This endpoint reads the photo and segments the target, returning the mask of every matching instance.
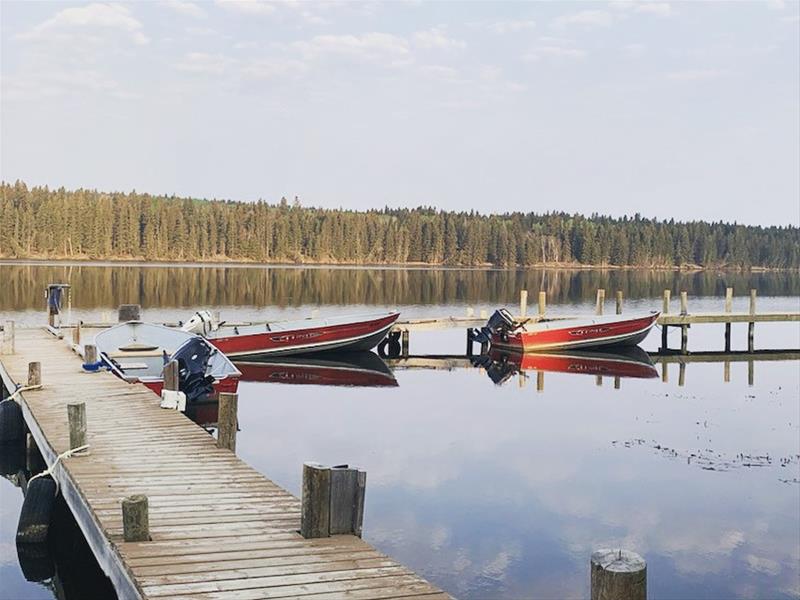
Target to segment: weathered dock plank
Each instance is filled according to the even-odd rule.
[[[49,466],[58,455],[70,449],[67,403],[75,401],[85,402],[89,455],[64,458],[52,473],[104,572],[109,576],[121,598],[297,598],[312,595],[316,598],[445,598],[449,596],[359,538],[349,535],[307,540],[299,535],[301,502],[228,451],[216,447],[215,439],[180,413],[159,408],[159,398],[143,386],[130,385],[106,373],[90,374],[82,372],[80,359],[63,343],[41,329],[16,329],[15,353],[0,356],[0,375],[8,388],[26,380],[31,359],[40,362],[44,388],[19,395],[26,423]],[[121,499],[138,493],[148,496],[150,541],[123,542]]]

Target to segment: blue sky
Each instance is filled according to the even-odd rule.
[[[304,205],[355,208],[430,205],[451,209],[593,212],[770,224],[800,224],[800,3],[796,2],[371,2],[260,2],[256,1],[108,3],[4,2],[0,3],[2,46],[2,178],[40,184],[249,200],[299,196]]]

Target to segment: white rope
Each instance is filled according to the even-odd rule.
[[[28,391],[40,389],[43,387],[41,383],[37,385],[20,387],[16,389],[13,393],[4,400],[3,399],[0,403],[1,404],[8,401],[15,400],[16,396],[25,391]]]
[[[57,456],[52,465],[47,469],[36,475],[29,480],[27,485],[30,486],[31,482],[37,478],[46,476],[50,476],[58,464],[62,459],[69,458],[74,454],[89,448],[91,446],[87,444],[76,448],[68,450]],[[59,485],[57,480],[53,478],[56,485],[56,490],[55,494],[57,495],[59,491]]]

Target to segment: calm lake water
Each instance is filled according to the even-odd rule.
[[[649,598],[800,598],[800,363],[796,361],[757,361],[730,363],[728,380],[723,363],[690,363],[681,378],[677,364],[669,365],[665,382],[661,363],[648,379],[602,377],[549,370],[523,365],[523,374],[506,365],[494,384],[486,369],[460,359],[437,371],[391,361],[391,374],[374,355],[368,367],[384,385],[378,387],[297,385],[316,381],[313,366],[291,370],[290,385],[255,372],[240,384],[238,455],[269,477],[299,496],[302,461],[358,465],[368,472],[364,538],[459,598],[587,598],[589,556],[595,548],[620,545],[648,559]],[[548,291],[548,310],[555,314],[593,312],[596,288],[606,288],[611,313],[615,289],[625,292],[625,311],[660,309],[662,290],[688,291],[690,312],[721,311],[725,287],[735,288],[734,311],[747,309],[749,288],[757,288],[759,311],[800,311],[800,278],[795,274],[722,275],[714,273],[418,270],[382,269],[66,266],[0,265],[0,318],[31,324],[43,322],[43,285],[57,281],[73,284],[72,317],[96,321],[112,315],[119,303],[141,302],[146,319],[184,319],[195,307],[219,308],[224,319],[275,319],[398,307],[405,316],[449,315],[518,305],[519,289]],[[54,549],[56,578],[45,584],[26,582],[13,540],[23,494],[7,479],[0,479],[0,598],[52,598],[54,586],[68,598],[105,597],[108,593],[70,524],[68,514],[61,515],[60,538],[69,541],[70,553]],[[464,354],[463,330],[411,334],[411,355]],[[800,348],[800,325],[758,324],[755,332],[756,348]],[[723,326],[693,326],[688,337],[690,351],[723,349]],[[733,325],[733,349],[747,349],[747,325]],[[661,335],[656,329],[641,346],[655,352]],[[90,583],[82,589],[73,582],[77,571]],[[681,334],[675,329],[669,344],[679,347]]]

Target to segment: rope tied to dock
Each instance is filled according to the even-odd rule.
[[[37,478],[51,476],[54,470],[61,460],[71,457],[72,455],[87,449],[91,446],[87,444],[66,451],[56,457],[56,458],[52,465],[40,473],[34,476],[28,481],[28,485]],[[56,484],[55,495],[57,495],[59,491],[59,485],[57,480],[54,477],[53,480]]]
[[[0,402],[0,404],[12,400],[16,401],[16,397],[23,392],[35,390],[42,389],[43,385],[38,383],[37,385],[27,386],[23,386],[17,387],[17,389],[5,399]]]

